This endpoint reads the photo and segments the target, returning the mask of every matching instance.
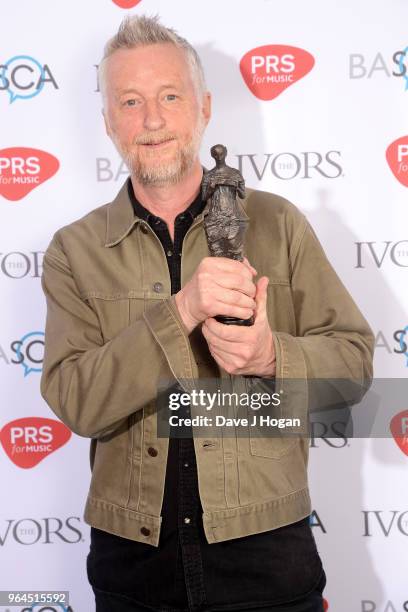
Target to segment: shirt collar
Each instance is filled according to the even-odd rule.
[[[123,184],[117,195],[113,201],[106,205],[107,212],[106,227],[106,235],[104,245],[106,247],[111,247],[121,242],[129,233],[135,225],[144,220],[136,214],[129,193],[129,183],[131,184],[130,177],[128,177]],[[209,210],[210,198],[206,203],[201,201],[201,197],[197,196],[196,200],[194,200],[188,208],[190,214],[199,220],[200,216],[204,216]],[[253,190],[246,187],[247,195]],[[204,166],[203,168],[204,175],[208,171]]]
[[[134,191],[130,178],[127,182],[128,195],[133,207],[134,213],[137,217],[146,221],[149,223],[159,218],[142,205],[136,197]],[[186,209],[180,213],[177,217],[188,215],[190,216],[192,221],[204,209],[206,202],[202,200],[201,193],[201,187],[196,197]]]

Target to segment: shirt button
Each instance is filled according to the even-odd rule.
[[[141,224],[140,229],[141,227],[141,232],[145,234],[149,233],[148,232],[148,228],[145,226],[147,225]]]
[[[184,465],[184,467],[189,467],[189,463],[187,462],[185,462]]]
[[[163,290],[163,284],[161,282],[157,282],[153,284],[153,288],[154,292],[159,293],[161,293]]]
[[[169,256],[169,257],[173,255],[173,252],[170,250],[167,251],[167,256]]]
[[[140,530],[141,533],[146,536],[149,536],[151,532],[147,527],[142,527]]]
[[[189,524],[191,521],[192,520],[188,517],[185,517],[184,519],[184,523]]]
[[[184,221],[185,217],[185,214],[181,214],[179,217],[180,220],[183,221]]]
[[[157,449],[153,447],[149,447],[148,450],[148,454],[153,457],[155,457],[159,454],[158,453]]]

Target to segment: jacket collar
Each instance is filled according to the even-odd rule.
[[[107,206],[107,216],[106,237],[104,247],[111,247],[121,242],[129,233],[135,224],[144,221],[135,214],[131,200],[129,196],[128,185],[130,181],[130,176],[125,181],[114,200]],[[204,217],[208,212],[210,200],[209,198],[202,212],[197,215],[193,224],[195,225],[202,221]],[[246,198],[241,203],[244,210]],[[203,165],[203,171],[205,174],[208,170]]]

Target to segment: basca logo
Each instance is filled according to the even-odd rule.
[[[240,62],[240,70],[245,83],[254,96],[265,101],[274,99],[278,96],[287,88],[302,78],[312,70],[315,62],[314,58],[309,52],[297,47],[282,45],[265,45],[250,50],[243,56]]]
[[[408,90],[408,47],[404,47],[406,48],[395,51],[390,57],[386,57],[379,52],[375,55],[368,58],[364,54],[356,53],[350,54],[349,59],[349,78],[354,79],[371,78],[380,76],[389,78],[391,77],[402,78],[405,83],[405,90]]]
[[[81,521],[80,517],[71,516],[63,520],[56,517],[50,517],[38,519],[30,518],[23,518],[18,520],[12,519],[6,519],[0,529],[0,545],[4,546],[9,542],[13,541],[19,544],[26,545],[33,545],[38,543],[45,544],[53,544],[61,541],[68,544],[75,544],[82,541],[82,532],[77,526]]]
[[[46,457],[68,442],[72,434],[70,430],[61,422],[51,419],[39,417],[26,417],[9,422],[4,426],[0,432],[0,441],[9,459],[16,465],[21,468],[30,468],[34,467]]]
[[[408,368],[408,324],[405,328],[396,330],[393,334],[393,340],[395,344],[395,347],[392,347],[386,336],[384,332],[380,330],[375,337],[375,350],[381,349],[385,349],[389,354],[393,354],[403,355],[406,359],[405,364]]]
[[[403,186],[408,187],[408,136],[403,136],[390,144],[386,151],[386,159],[391,170],[395,177]]]
[[[32,98],[40,93],[46,84],[50,85],[56,89],[59,89],[58,85],[47,64],[42,64],[32,57],[27,55],[18,55],[11,58],[3,64],[0,64],[0,91],[4,90],[8,92],[10,99],[10,104],[19,99],[23,100]]]
[[[406,410],[394,415],[390,423],[390,430],[396,443],[400,449],[404,454],[408,456],[408,410]]]
[[[14,147],[0,150],[0,194],[7,199],[11,201],[16,201],[22,199],[35,188],[53,176],[59,168],[59,162],[56,157],[44,151],[30,148],[20,147]]]
[[[132,8],[139,4],[141,0],[113,0],[114,4],[115,4],[121,8],[128,9]]]
[[[361,612],[408,612],[408,601],[403,602],[400,604],[396,604],[389,600],[384,603],[378,604],[372,600],[361,600]]]
[[[355,242],[356,247],[357,261],[355,268],[366,268],[366,262],[374,263],[377,268],[381,268],[385,261],[391,262],[394,265],[401,267],[408,267],[408,240],[401,240],[397,242],[389,241],[377,242],[373,241],[367,242]]]
[[[40,331],[26,333],[20,340],[11,341],[10,348],[17,358],[8,358],[6,353],[0,344],[0,357],[8,366],[10,363],[14,364],[21,365],[24,371],[24,377],[28,376],[31,372],[36,372],[38,373],[42,371],[42,367],[44,351],[44,332]]]
[[[29,253],[17,252],[0,253],[0,270],[2,274],[11,279],[19,279],[27,277],[36,278],[40,278],[41,274],[44,251],[28,252]]]
[[[387,511],[373,510],[371,511],[362,511],[364,518],[364,531],[363,536],[371,537],[375,533],[381,535],[382,533],[385,537],[389,537],[390,533],[401,534],[408,537],[408,511],[399,511],[395,510]]]

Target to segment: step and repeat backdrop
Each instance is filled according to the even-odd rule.
[[[2,31],[0,46],[0,288],[0,378],[1,382],[0,463],[2,494],[0,513],[0,590],[69,590],[71,612],[88,612],[94,609],[93,594],[85,576],[90,527],[83,522],[83,508],[90,480],[89,440],[71,433],[49,409],[39,392],[44,343],[45,301],[40,284],[43,254],[55,230],[113,199],[128,174],[104,130],[96,69],[106,40],[113,35],[125,14],[160,14],[163,24],[174,28],[197,48],[205,67],[208,89],[213,93],[213,116],[203,139],[202,163],[211,168],[210,146],[220,141],[228,146],[228,162],[241,170],[248,186],[280,194],[298,206],[308,217],[335,268],[369,322],[376,336],[375,377],[405,379],[408,373],[408,9],[407,0],[281,1],[273,0],[206,2],[179,0],[90,0],[86,1],[2,0],[0,8]],[[313,508],[311,524],[327,572],[326,609],[335,612],[408,612],[408,442],[399,436],[351,438],[317,427],[311,440],[309,469]],[[408,435],[408,397],[395,410]],[[0,610],[30,610],[23,602],[14,608],[0,604]],[[59,607],[42,605],[33,609],[51,611]]]

